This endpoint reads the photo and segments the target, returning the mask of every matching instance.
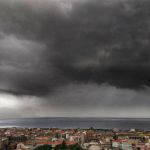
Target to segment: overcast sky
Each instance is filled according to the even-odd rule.
[[[1,0],[0,3],[0,108],[0,117],[62,117],[128,117],[150,117],[149,109],[150,105],[150,9],[150,0]],[[26,113],[27,108],[32,113]],[[11,113],[4,114],[6,111]]]

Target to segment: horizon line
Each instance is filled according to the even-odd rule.
[[[72,116],[68,117],[63,117],[59,116],[61,117],[55,116],[57,117],[51,116],[49,117],[8,117],[0,118],[1,119],[33,119],[42,118],[40,119],[44,118],[42,119],[47,118],[96,118],[109,119],[150,119],[150,118],[146,117],[141,118],[137,117],[70,117]]]

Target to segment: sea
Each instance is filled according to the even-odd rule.
[[[112,129],[116,128],[121,129],[137,129],[150,130],[150,118],[144,118],[146,119],[140,118],[80,118],[62,117],[50,117],[48,118],[10,118],[0,119],[0,128],[7,127],[32,127],[49,128],[56,127],[66,129],[75,129],[79,128],[84,129],[88,129],[92,127],[92,128],[97,129]]]

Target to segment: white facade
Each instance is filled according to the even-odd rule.
[[[90,142],[90,145],[98,145],[100,143],[96,142]]]
[[[118,132],[120,130],[118,128],[114,128],[113,130],[114,132]]]
[[[135,129],[132,129],[129,131],[134,132],[135,132]]]
[[[119,147],[120,143],[120,141],[113,141],[112,143],[112,147],[117,147],[115,148]]]
[[[21,143],[17,144],[17,150],[22,150],[22,149],[25,145],[24,144],[20,142]]]
[[[129,143],[125,142],[121,142],[119,145],[119,148],[125,150],[133,150],[132,145]]]
[[[58,138],[53,138],[52,140],[53,142],[58,141]]]
[[[86,148],[91,144],[89,143],[84,143],[83,146],[85,148]]]
[[[69,139],[69,134],[67,132],[66,137],[67,138]]]

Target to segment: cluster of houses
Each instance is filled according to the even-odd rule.
[[[99,147],[100,149],[105,150],[150,150],[150,131],[138,130],[130,129],[132,130],[106,129],[92,129],[94,128],[86,129],[70,129],[48,128],[24,128],[12,127],[10,128],[0,128],[0,150],[33,150],[37,147],[46,144],[52,145],[52,147],[54,147],[59,144],[60,144],[64,141],[65,141],[67,145],[77,144],[81,146],[83,149],[89,149],[91,145],[95,145]]]
[[[102,146],[104,150],[150,150],[150,131],[134,130],[135,129],[127,130],[121,130],[115,129],[114,128],[113,137],[104,133],[104,136],[101,135],[100,138],[100,143]]]
[[[82,131],[77,129],[73,130],[69,129],[64,129],[66,130],[55,128],[44,128],[46,129],[40,128],[21,128],[13,127],[11,128],[1,128],[0,131],[0,149],[3,150],[7,150],[5,149],[12,150],[32,150],[39,146],[46,144],[52,145],[52,147],[54,147],[59,144],[61,144],[64,140],[67,145],[78,144],[82,146],[86,138],[90,132],[82,130]]]

